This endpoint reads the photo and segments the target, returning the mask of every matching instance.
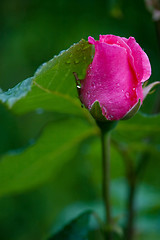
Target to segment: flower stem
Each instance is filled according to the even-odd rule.
[[[110,230],[112,222],[111,213],[111,209],[110,192],[110,135],[108,132],[105,136],[105,134],[102,130],[101,132],[101,136],[102,152],[102,166],[103,176],[102,183],[103,191],[103,195],[105,210],[105,214],[107,222],[107,224],[109,227]],[[111,237],[111,232],[109,229],[108,238],[106,239],[111,240],[112,236]]]
[[[127,226],[127,233],[126,240],[133,240],[134,238],[134,226],[135,212],[135,208],[134,210],[135,204],[135,191],[136,187],[134,182],[133,184],[130,184],[129,188],[128,203],[128,211]]]

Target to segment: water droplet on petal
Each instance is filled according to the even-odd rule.
[[[134,91],[137,89],[133,88],[133,92]]]
[[[108,115],[107,118],[109,120],[113,120],[114,116],[112,115]]]
[[[140,74],[138,72],[137,74],[138,80],[140,78]]]
[[[126,92],[125,96],[127,97],[125,98],[129,98],[130,96],[129,92]]]
[[[124,90],[121,91],[124,92]]]
[[[91,82],[92,89],[93,87],[95,90],[96,86],[95,82]]]
[[[118,82],[117,84],[118,88],[120,85]]]
[[[87,97],[90,98],[90,91],[87,91],[86,94]]]
[[[108,75],[104,73],[103,76],[106,77]]]
[[[97,84],[97,87],[101,87],[101,83],[99,81]]]
[[[103,112],[106,117],[107,114],[107,110],[103,105],[102,110],[105,112]]]

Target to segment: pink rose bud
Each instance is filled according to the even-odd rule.
[[[89,43],[95,45],[95,54],[92,63],[89,65],[85,79],[80,81],[81,85],[79,92],[80,100],[91,113],[97,120],[117,120],[133,116],[139,108],[143,101],[144,97],[143,93],[142,84],[147,80],[148,80],[151,74],[151,66],[148,57],[133,37],[126,38],[112,35],[100,35],[99,41],[94,40],[94,38],[90,37],[88,39]],[[148,93],[151,88],[148,88]]]

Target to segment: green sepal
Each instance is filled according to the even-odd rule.
[[[141,105],[141,101],[139,98],[139,100],[127,113],[121,120],[127,120],[133,117],[138,111]]]
[[[92,106],[90,110],[90,112],[93,117],[96,121],[100,121],[104,122],[108,121],[106,117],[103,115],[101,107],[99,103],[99,101],[95,101]]]
[[[112,130],[117,125],[118,121],[111,121],[109,120],[103,115],[101,107],[98,101],[95,101],[91,108],[90,112],[93,117],[96,121],[97,124],[103,132],[108,132]]]
[[[150,84],[145,87],[143,87],[143,96],[145,100],[146,97],[151,91],[154,87],[160,84],[160,81],[155,81],[157,82],[154,82]]]

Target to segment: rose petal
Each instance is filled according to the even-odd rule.
[[[85,106],[90,109],[92,105],[95,101],[99,101],[101,107],[103,115],[109,120],[116,120],[122,118],[129,110],[138,101],[137,96],[137,92],[133,89],[136,88],[135,84],[137,81],[136,76],[132,68],[129,63],[128,58],[127,50],[125,48],[118,46],[114,44],[112,45],[104,43],[100,43],[99,41],[94,42],[94,40],[90,39],[95,45],[95,55],[92,63],[88,69],[87,75],[83,82],[80,97]]]
[[[143,90],[141,82],[137,87],[136,90],[137,94],[137,98],[141,100],[141,105],[144,99],[143,94]]]
[[[109,34],[111,35],[100,35],[99,38],[99,42],[104,43],[110,44],[111,45],[115,44],[116,45],[124,48],[128,51],[130,51],[130,49],[126,43],[126,42],[122,40],[124,39],[118,36],[113,35]]]
[[[146,54],[139,45],[136,41],[134,37],[130,37],[129,39],[123,38],[123,39],[127,44],[130,48],[132,52],[132,55],[134,59],[134,63],[137,76],[138,80],[142,82],[144,82],[149,79],[149,78],[151,74],[151,66],[147,55]]]
[[[93,37],[89,36],[88,39],[88,41],[89,43],[94,45],[96,41],[95,40]]]
[[[128,39],[113,35],[100,35],[100,42],[109,43],[107,44],[112,44],[112,45],[114,44],[121,47],[125,48],[128,54],[128,58],[132,67],[135,72],[136,72],[135,62],[133,57],[131,48],[129,47],[127,43]],[[137,83],[138,81],[138,76],[137,78]]]

